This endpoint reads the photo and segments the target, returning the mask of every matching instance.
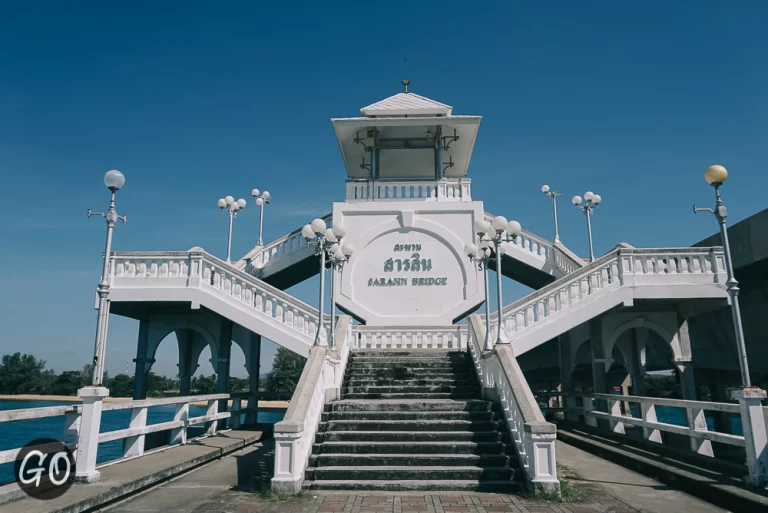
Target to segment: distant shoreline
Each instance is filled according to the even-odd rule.
[[[0,394],[0,400],[19,401],[47,401],[70,402],[79,402],[83,401],[79,397],[75,396],[48,395],[30,394],[26,394],[10,395]],[[289,404],[288,401],[259,401],[259,409],[287,409]],[[134,400],[129,397],[106,397],[104,402],[124,402]],[[207,404],[205,401],[197,401],[189,404],[203,406]],[[232,400],[229,400],[229,406],[232,406]]]

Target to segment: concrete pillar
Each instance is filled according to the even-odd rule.
[[[103,387],[85,387],[78,390],[78,395],[82,400],[82,409],[76,456],[76,464],[75,481],[89,483],[100,480],[100,473],[96,468],[96,462],[102,410],[103,399],[109,395],[109,391]]]
[[[249,357],[247,362],[249,378],[249,394],[247,403],[247,407],[253,410],[246,415],[246,424],[256,424],[258,420],[256,408],[258,407],[258,398],[261,348],[261,335],[251,333],[250,340]]]
[[[633,395],[638,396],[646,396],[646,389],[644,380],[645,368],[645,349],[647,342],[648,330],[641,328],[634,328],[632,331],[633,342],[632,340],[632,355],[630,368],[631,382],[633,390]]]
[[[231,352],[233,323],[230,320],[222,318],[218,338],[218,357],[214,365],[216,369],[217,378],[216,393],[228,393],[230,373],[230,358]],[[218,408],[218,412],[224,412],[228,410],[228,400],[220,400]],[[219,422],[219,429],[225,429],[225,419]]]
[[[572,378],[573,369],[572,362],[570,333],[566,332],[558,337],[560,371],[561,391],[565,393],[564,399],[562,402],[563,406],[566,410],[564,414],[564,419],[578,422],[578,414],[567,409],[576,406],[573,396],[566,395],[574,393]]]
[[[682,319],[678,318],[678,331],[677,335],[682,355],[681,361],[676,362],[680,375],[680,379],[681,391],[683,399],[692,400],[696,400],[697,397],[692,360],[691,345],[687,319]]]
[[[602,325],[600,317],[590,320],[590,338],[592,358],[593,376],[593,389],[594,393],[599,393],[603,394],[608,393],[606,375],[606,359],[611,355],[605,355],[602,334]]]
[[[186,396],[191,394],[191,380],[199,366],[198,362],[200,355],[207,344],[206,340],[198,333],[192,330],[184,329],[175,332],[177,338],[179,353],[179,362],[178,366],[179,370],[180,388],[180,396]]]
[[[148,318],[142,318],[140,322],[137,346],[137,357],[134,359],[135,365],[133,399],[136,400],[146,399],[147,393],[147,385],[148,373],[155,360],[147,357],[150,322]]]
[[[768,437],[766,431],[766,425],[761,401],[766,398],[766,391],[755,387],[741,389],[734,392],[733,397],[739,401],[745,444],[747,464],[749,473],[745,480],[750,486],[765,487],[768,483]]]

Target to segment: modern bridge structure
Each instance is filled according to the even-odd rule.
[[[253,392],[246,407],[226,413],[226,398],[232,342],[242,347],[254,392],[258,382],[261,337],[309,358],[284,419],[275,426],[274,489],[481,490],[558,489],[555,443],[558,417],[627,436],[636,431],[646,442],[663,443],[668,433],[686,438],[686,450],[711,459],[723,445],[734,449],[754,483],[768,478],[765,427],[758,393],[741,397],[739,403],[707,402],[697,392],[691,320],[719,312],[728,305],[726,261],[717,240],[698,247],[636,248],[624,243],[589,263],[561,244],[524,230],[490,255],[489,271],[501,257],[501,273],[536,290],[489,317],[473,313],[486,301],[483,269],[465,255],[465,244],[477,241],[476,222],[494,218],[473,195],[468,170],[482,118],[455,114],[451,106],[405,91],[361,109],[361,117],[332,119],[347,175],[344,201],[334,203],[323,222],[346,228],[341,242],[357,249],[339,271],[330,270],[337,306],[343,313],[332,327],[326,313],[318,334],[319,310],[291,296],[284,290],[322,272],[317,247],[309,244],[301,227],[228,263],[197,247],[187,251],[114,253],[109,255],[109,300],[111,313],[139,320],[134,395],[136,412],[130,429],[118,435],[128,439],[126,456],[141,455],[146,434],[146,380],[160,342],[172,331],[179,341],[181,396],[188,396],[201,351],[210,347],[219,395],[209,397],[209,415],[193,420],[213,431],[228,417],[239,426],[239,413],[257,411]],[[101,395],[87,397],[69,442],[77,448],[82,480],[97,480],[94,443],[84,446],[100,412]],[[678,400],[646,398],[643,377],[661,354],[676,375],[682,397]],[[709,410],[742,417],[743,432],[718,432],[706,421]],[[671,401],[687,415],[683,426],[662,422],[655,409]],[[180,430],[192,424],[181,406],[174,430],[177,443],[186,442]],[[536,369],[557,369],[544,392]],[[616,366],[622,367],[622,394],[614,394]],[[0,462],[13,460],[17,453],[0,451]],[[628,405],[640,404],[639,414]]]

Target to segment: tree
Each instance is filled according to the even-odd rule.
[[[250,385],[248,379],[234,377],[230,377],[229,384],[229,393],[234,393],[248,391]]]
[[[202,376],[193,377],[191,381],[191,385],[192,393],[201,395],[204,394],[211,394],[216,393],[216,385],[217,379],[216,374],[212,374],[210,377]]]
[[[283,347],[279,347],[274,361],[272,371],[268,374],[266,391],[275,392],[293,392],[295,389],[301,375],[306,360],[307,359]]]
[[[105,384],[110,391],[110,396],[115,397],[133,397],[134,382],[134,378],[126,374],[119,374],[107,381],[105,379]]]
[[[45,360],[39,360],[32,355],[17,353],[10,355],[3,355],[0,367],[0,393],[11,394],[19,394],[40,393],[44,391],[45,385],[50,379],[50,373],[44,375],[45,364]]]
[[[81,371],[64,371],[56,377],[51,386],[51,393],[57,395],[73,396],[77,394],[77,390],[89,382],[83,382]]]

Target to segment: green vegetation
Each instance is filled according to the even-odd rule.
[[[0,394],[18,395],[25,394],[75,396],[78,389],[91,383],[91,364],[85,365],[82,370],[66,370],[57,375],[55,371],[46,368],[46,362],[32,355],[17,353],[3,355],[0,361]],[[259,389],[273,392],[292,392],[295,388],[304,366],[306,359],[281,347],[278,349],[273,369],[266,379],[260,380]],[[150,370],[147,381],[147,397],[161,397],[167,395],[167,391],[179,391],[179,379],[156,375]],[[106,372],[103,385],[110,389],[111,397],[132,397],[134,386],[134,376],[122,373],[110,378]],[[193,394],[216,394],[217,374],[194,376],[191,382],[191,390]],[[249,379],[230,377],[228,391],[231,393],[249,391]]]

